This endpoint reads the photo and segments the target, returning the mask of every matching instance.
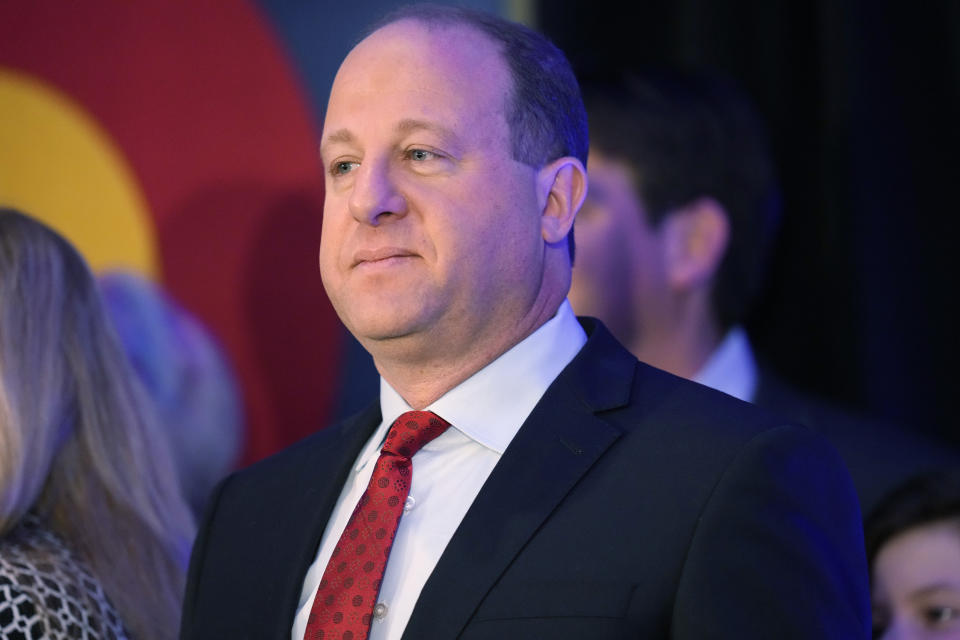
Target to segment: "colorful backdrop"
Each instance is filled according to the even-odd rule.
[[[245,464],[280,449],[370,399],[376,388],[370,362],[348,341],[325,296],[316,267],[324,190],[316,149],[327,92],[337,66],[363,26],[399,2],[370,2],[354,7],[324,2],[271,1],[191,2],[92,0],[80,3],[38,0],[0,4],[0,203],[20,208],[50,223],[73,241],[96,269],[133,269],[161,283],[172,297],[200,317],[223,345],[234,367],[243,392],[247,426]],[[499,2],[473,3],[496,11]]]
[[[338,3],[315,0],[198,0],[191,2],[88,0],[83,3],[36,0],[0,3],[0,200],[39,215],[69,236],[97,268],[127,267],[151,276],[208,325],[226,349],[241,383],[249,429],[244,464],[272,452],[371,400],[377,384],[369,359],[345,333],[327,302],[316,267],[323,193],[316,147],[329,85],[340,61],[366,25],[400,2],[396,0]],[[578,69],[660,63],[715,66],[741,80],[768,119],[784,183],[787,216],[766,296],[751,323],[759,348],[788,379],[847,405],[958,441],[952,412],[957,313],[949,303],[957,260],[952,229],[959,129],[956,122],[960,30],[956,3],[935,3],[909,12],[873,3],[702,3],[697,0],[658,0],[640,4],[641,19],[625,20],[621,10],[578,0],[473,0],[467,4],[539,25],[566,50]]]

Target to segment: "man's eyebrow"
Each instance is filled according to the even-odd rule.
[[[447,139],[451,140],[457,138],[453,131],[436,123],[422,120],[412,119],[403,119],[397,124],[396,128],[397,132],[405,135],[413,132],[422,130],[429,131],[436,133]]]
[[[407,135],[416,131],[428,131],[436,133],[445,139],[451,141],[456,139],[456,134],[450,129],[436,123],[422,120],[408,118],[400,121],[395,128],[398,133],[402,135]],[[346,128],[342,128],[323,138],[320,147],[320,155],[323,156],[325,149],[335,144],[349,144],[355,142],[356,138],[352,132]]]
[[[322,140],[320,148],[321,157],[325,148],[333,144],[340,143],[349,143],[354,141],[355,139],[354,135],[347,129],[343,128],[334,132]]]

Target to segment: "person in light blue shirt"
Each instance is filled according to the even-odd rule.
[[[598,317],[641,361],[785,415],[824,434],[840,452],[852,474],[863,509],[867,512],[883,492],[914,472],[960,464],[960,454],[946,444],[890,425],[848,414],[788,385],[757,357],[743,324],[762,286],[781,213],[779,186],[763,124],[749,99],[730,80],[711,73],[655,69],[592,81],[585,88],[592,138],[589,162],[590,190],[575,226],[578,250],[570,296],[576,313]]]

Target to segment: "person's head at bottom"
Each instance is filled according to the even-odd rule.
[[[874,637],[886,640],[916,640],[930,638],[960,638],[960,471],[928,473],[912,479],[887,496],[866,519],[865,530],[867,552],[871,570]]]
[[[391,17],[350,52],[340,68],[332,87],[320,150],[326,171],[326,198],[319,260],[324,286],[342,321],[373,356],[379,371],[414,409],[424,407],[530,334],[554,314],[569,289],[572,247],[567,237],[586,191],[586,118],[576,81],[562,53],[536,32],[489,15],[445,7],[415,6]]]

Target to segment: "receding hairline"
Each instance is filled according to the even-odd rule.
[[[485,32],[482,25],[486,23],[494,23],[503,19],[496,15],[473,9],[443,5],[415,4],[401,7],[389,13],[379,20],[369,25],[361,34],[354,46],[365,40],[374,34],[392,25],[407,22],[416,22],[431,31],[461,27],[474,31],[495,44],[501,44],[490,34]]]
[[[378,34],[393,27],[407,24],[420,26],[429,32],[462,30],[473,34],[490,45],[499,62],[507,80],[507,102],[511,100],[516,89],[516,78],[507,56],[506,44],[486,31],[479,25],[472,22],[467,18],[458,15],[436,14],[427,16],[415,15],[399,15],[392,19],[388,17],[382,21],[373,25],[357,42],[344,59],[344,63],[355,50]],[[486,15],[481,12],[473,12],[479,16]]]
[[[480,25],[474,23],[467,19],[448,16],[427,17],[416,15],[402,15],[395,18],[377,23],[361,35],[351,48],[345,59],[349,57],[352,52],[377,35],[396,27],[407,26],[419,26],[430,32],[436,32],[462,30],[476,35],[492,45],[505,64],[506,60],[504,56],[504,43],[485,31]]]

